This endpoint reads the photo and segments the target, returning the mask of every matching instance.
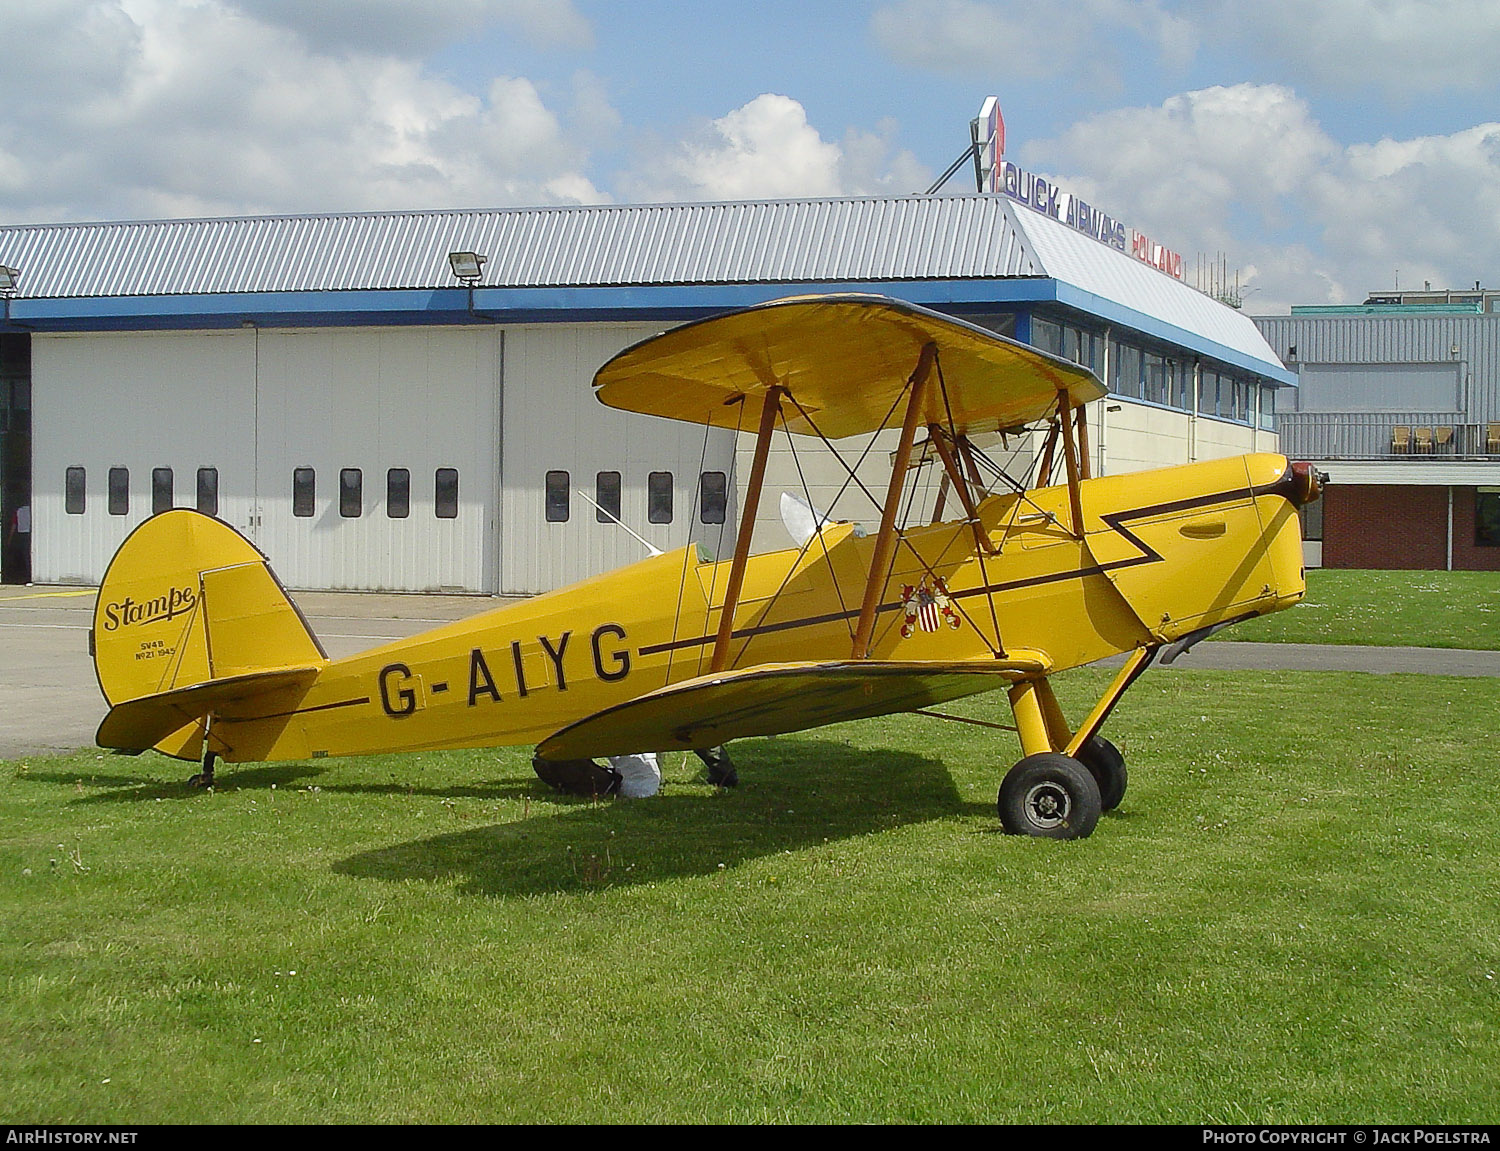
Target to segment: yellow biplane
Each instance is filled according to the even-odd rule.
[[[96,737],[102,747],[198,759],[209,782],[215,764],[535,743],[538,769],[608,756],[717,747],[727,741],[931,706],[1004,687],[1023,754],[999,788],[999,813],[1007,830],[1059,838],[1086,836],[1125,791],[1125,763],[1099,730],[1125,690],[1165,648],[1164,660],[1221,626],[1293,605],[1305,594],[1297,508],[1318,496],[1318,474],[1277,454],[1253,454],[1128,475],[1090,478],[1084,405],[1106,393],[1089,370],[953,318],[885,297],[844,295],[785,299],[678,327],[621,352],[595,375],[597,398],[615,408],[725,428],[758,428],[733,557],[720,562],[693,545],[345,659],[330,660],[256,548],[226,524],[185,508],[160,513],[137,528],[116,553],[100,589],[92,636],[98,679],[111,708]],[[773,436],[814,437],[824,443],[899,427],[878,528],[813,515],[800,548],[749,554]],[[1056,701],[1048,677],[1123,652],[1126,662],[1089,713],[1070,725]],[[975,445],[1000,434],[1040,436],[1026,479],[1012,479]],[[902,523],[903,494],[923,467],[942,479],[929,523]]]

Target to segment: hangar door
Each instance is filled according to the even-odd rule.
[[[40,582],[98,583],[116,547],[134,526],[164,507],[187,506],[214,513],[252,538],[290,588],[494,591],[500,336],[494,328],[404,328],[300,331],[42,336],[33,339],[35,575]]]
[[[257,358],[257,504],[253,536],[285,580],[298,586],[337,589],[493,592],[496,565],[493,514],[497,505],[500,333],[492,328],[401,328],[261,332]]]
[[[507,327],[505,335],[501,592],[541,593],[643,558],[648,554],[643,539],[663,552],[696,541],[711,554],[732,554],[736,522],[734,466],[735,432],[606,408],[593,397],[593,374],[617,352],[663,329],[659,324],[549,324]]]

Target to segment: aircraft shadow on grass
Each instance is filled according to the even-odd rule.
[[[140,775],[73,770],[44,772],[28,771],[26,779],[68,786],[83,785],[90,788],[109,788],[113,790],[83,796],[73,802],[79,805],[114,804],[160,800],[185,800],[205,797],[206,793],[179,780],[167,781],[160,774]],[[321,766],[293,762],[259,765],[238,771],[224,780],[224,789],[267,790],[273,787],[284,788],[304,786],[327,770]]]
[[[946,817],[992,812],[990,805],[969,803],[960,796],[944,763],[910,753],[866,750],[826,740],[782,738],[735,745],[742,785],[726,795],[666,792],[648,800],[595,801],[547,795],[544,801],[574,808],[560,817],[536,818],[433,836],[353,856],[334,865],[338,874],[393,882],[457,880],[464,895],[521,896],[639,885],[676,878],[711,875],[754,858]]]
[[[299,762],[239,766],[222,777],[217,786],[220,791],[267,791],[273,788],[290,789],[315,785],[329,793],[434,797],[440,799],[476,799],[483,800],[518,799],[539,793],[540,781],[508,779],[425,787],[415,782],[393,782],[386,784],[331,784],[319,782],[331,770],[324,765]],[[112,790],[84,796],[74,801],[78,805],[112,804],[164,800],[190,801],[204,798],[208,793],[181,780],[165,781],[158,775],[132,775],[83,771],[49,772],[28,771],[27,779],[70,787],[82,784],[90,788],[108,788]]]

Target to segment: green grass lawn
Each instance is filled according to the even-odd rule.
[[[0,1111],[13,1123],[625,1121],[1486,1122],[1500,1111],[1500,805],[1493,803],[1500,681],[1349,674],[1180,672],[1142,679],[1110,724],[1131,765],[1130,794],[1089,839],[1063,844],[1000,834],[994,792],[1016,753],[1012,736],[908,715],[735,745],[743,787],[716,794],[673,755],[661,797],[599,804],[545,794],[520,750],[226,768],[212,794],[183,787],[189,764],[92,753],[0,765]],[[1104,685],[1102,673],[1078,672],[1058,684],[1073,713]],[[951,708],[999,719],[999,694]]]
[[[1315,569],[1307,571],[1308,594],[1296,607],[1240,624],[1217,637],[1228,640],[1500,650],[1500,572],[1440,571],[1370,571]]]

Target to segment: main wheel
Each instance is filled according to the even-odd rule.
[[[1118,807],[1125,793],[1128,781],[1126,767],[1122,754],[1112,742],[1096,734],[1090,737],[1079,750],[1077,758],[1092,774],[1100,791],[1102,811],[1108,812]]]
[[[1077,760],[1059,753],[1048,752],[1026,756],[1008,772],[999,790],[998,807],[1000,819],[1007,832],[1048,838],[1071,839],[1087,837],[1093,830],[1101,814],[1101,800],[1098,786],[1089,770]]]

